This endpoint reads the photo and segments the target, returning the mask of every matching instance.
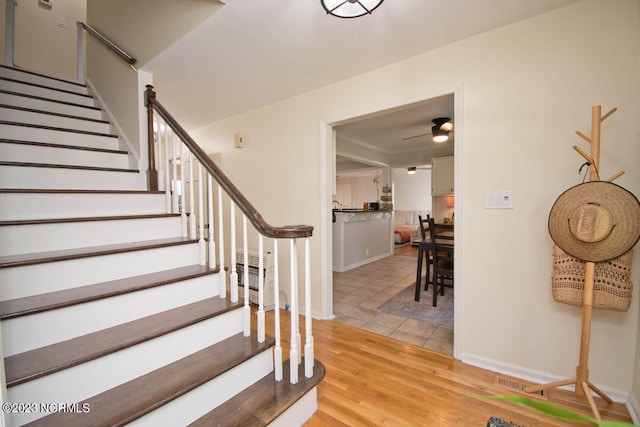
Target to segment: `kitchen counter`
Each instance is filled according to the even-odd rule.
[[[384,210],[373,211],[355,210],[334,210],[335,221],[333,225],[333,271],[342,272],[393,254],[392,231],[392,211]]]

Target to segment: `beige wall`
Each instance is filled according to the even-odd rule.
[[[590,131],[591,105],[602,104],[605,112],[615,106],[620,110],[603,124],[601,172],[606,179],[622,168],[628,172],[615,182],[640,195],[640,146],[638,69],[640,37],[638,0],[605,1],[585,0],[391,65],[330,86],[208,125],[192,133],[208,151],[220,153],[222,167],[270,223],[282,224],[305,223],[315,226],[312,253],[314,312],[326,314],[326,272],[331,263],[322,264],[321,256],[330,244],[331,165],[327,163],[326,146],[332,147],[323,125],[457,91],[456,130],[456,192],[457,256],[456,298],[459,302],[456,355],[472,363],[539,379],[561,379],[574,376],[578,357],[581,309],[553,302],[550,290],[551,242],[546,225],[550,208],[559,194],[582,180],[577,173],[582,160],[571,147],[586,144],[574,134],[575,130]],[[638,330],[638,297],[636,292],[629,312],[595,311],[591,344],[591,380],[619,398],[624,398],[632,388]],[[516,208],[509,210],[485,210],[483,193],[490,190],[513,190]],[[252,138],[244,149],[233,148],[233,133],[247,132]],[[636,251],[633,279],[637,284],[640,276],[640,250]]]
[[[76,21],[85,21],[86,13],[86,0],[75,0],[53,1],[53,7],[42,6],[37,0],[18,0],[18,5],[15,9],[15,34],[14,61],[16,65],[28,69],[46,73],[57,77],[75,80],[77,76],[77,32]],[[4,1],[2,5],[3,11],[5,7]],[[4,17],[3,19],[3,33],[4,31]]]
[[[223,4],[213,0],[87,0],[88,6],[88,18],[90,25],[107,35],[113,41],[138,60],[138,66],[143,66],[166,48],[221,8]]]

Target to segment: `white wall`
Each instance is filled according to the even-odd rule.
[[[376,185],[373,181],[376,175],[374,174],[367,175],[349,176],[341,177],[340,174],[336,180],[336,184],[351,184],[351,206],[343,206],[345,207],[362,208],[365,201],[366,202],[375,202],[377,195],[381,195],[381,184],[377,185],[378,189],[378,193],[376,193]]]
[[[602,104],[605,111],[616,106],[620,110],[603,124],[601,172],[607,178],[622,168],[628,172],[615,182],[640,195],[640,145],[638,72],[640,37],[638,0],[599,1],[585,0],[376,70],[336,84],[217,122],[193,132],[194,137],[210,151],[221,152],[221,166],[268,220],[276,224],[305,223],[315,226],[312,250],[314,312],[326,314],[326,267],[321,258],[330,244],[330,215],[331,197],[326,149],[332,150],[324,125],[459,90],[456,118],[456,222],[457,246],[456,297],[463,305],[456,328],[457,354],[469,362],[534,377],[565,378],[574,376],[578,356],[581,310],[552,301],[550,289],[552,243],[546,225],[550,208],[559,194],[582,179],[576,174],[582,160],[571,147],[575,144],[586,147],[573,131],[589,132],[592,104]],[[593,317],[590,366],[591,381],[609,391],[629,392],[632,387],[638,329],[638,293],[627,313],[596,311]],[[514,190],[516,208],[508,210],[484,210],[484,192],[490,190]],[[233,134],[240,131],[252,134],[251,141],[244,149],[233,149]],[[636,250],[633,280],[638,283],[640,275],[640,250]]]
[[[23,68],[49,74],[57,77],[74,80],[77,78],[77,32],[76,21],[85,21],[86,13],[86,0],[75,0],[53,1],[53,7],[44,6],[36,0],[18,0],[15,10],[15,21],[14,60],[15,64]],[[4,34],[4,17],[2,23],[2,31]],[[1,8],[5,8],[4,1]]]
[[[416,173],[411,175],[407,173],[407,169],[394,169],[393,174],[393,198],[394,210],[409,211],[432,211],[431,192],[431,170],[416,170]]]

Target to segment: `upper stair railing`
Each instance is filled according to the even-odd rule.
[[[138,61],[105,36],[84,22],[77,22],[77,78],[78,82],[84,82],[84,40],[83,38],[84,30],[98,41],[104,46],[110,50],[131,67],[135,71],[137,71],[134,65]]]
[[[275,378],[280,381],[283,375],[279,309],[280,301],[278,242],[284,238],[289,241],[291,335],[290,354],[290,383],[298,383],[298,367],[302,359],[301,337],[299,322],[300,307],[298,301],[298,274],[297,246],[300,239],[304,240],[304,300],[305,322],[304,369],[305,377],[313,377],[314,351],[311,321],[310,241],[313,226],[299,225],[276,227],[270,225],[220,169],[158,101],[152,87],[148,85],[145,96],[149,141],[149,162],[148,181],[150,190],[161,190],[165,191],[167,213],[181,213],[183,237],[198,238],[200,249],[200,265],[219,266],[221,274],[219,296],[225,299],[228,286],[231,302],[238,302],[239,284],[236,254],[238,235],[241,235],[243,260],[244,335],[249,336],[251,329],[251,315],[249,303],[249,273],[247,219],[258,233],[258,308],[256,313],[258,342],[265,342],[264,279],[264,237],[271,239],[274,270],[274,321],[275,341],[274,358]],[[229,238],[230,258],[228,268],[225,264],[225,238]],[[228,199],[229,229],[225,232],[225,198]],[[217,216],[214,210],[214,191],[217,192]],[[240,232],[236,224],[237,216],[241,217],[242,226]],[[217,236],[213,236],[216,221],[218,226]],[[226,276],[227,267],[230,271],[228,285]]]

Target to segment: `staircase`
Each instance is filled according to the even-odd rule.
[[[284,380],[274,380],[273,337],[259,341],[255,332],[244,334],[243,306],[220,294],[220,283],[225,272],[215,265],[201,265],[201,247],[196,239],[184,237],[180,213],[167,213],[166,192],[147,191],[146,171],[140,171],[98,103],[85,86],[10,67],[0,66],[0,319],[5,376],[3,398],[6,425],[86,426],[131,424],[155,426],[208,425],[301,425],[317,407],[315,389],[325,370],[316,360],[311,378],[305,377],[301,363],[297,383],[291,385],[285,362]]]

